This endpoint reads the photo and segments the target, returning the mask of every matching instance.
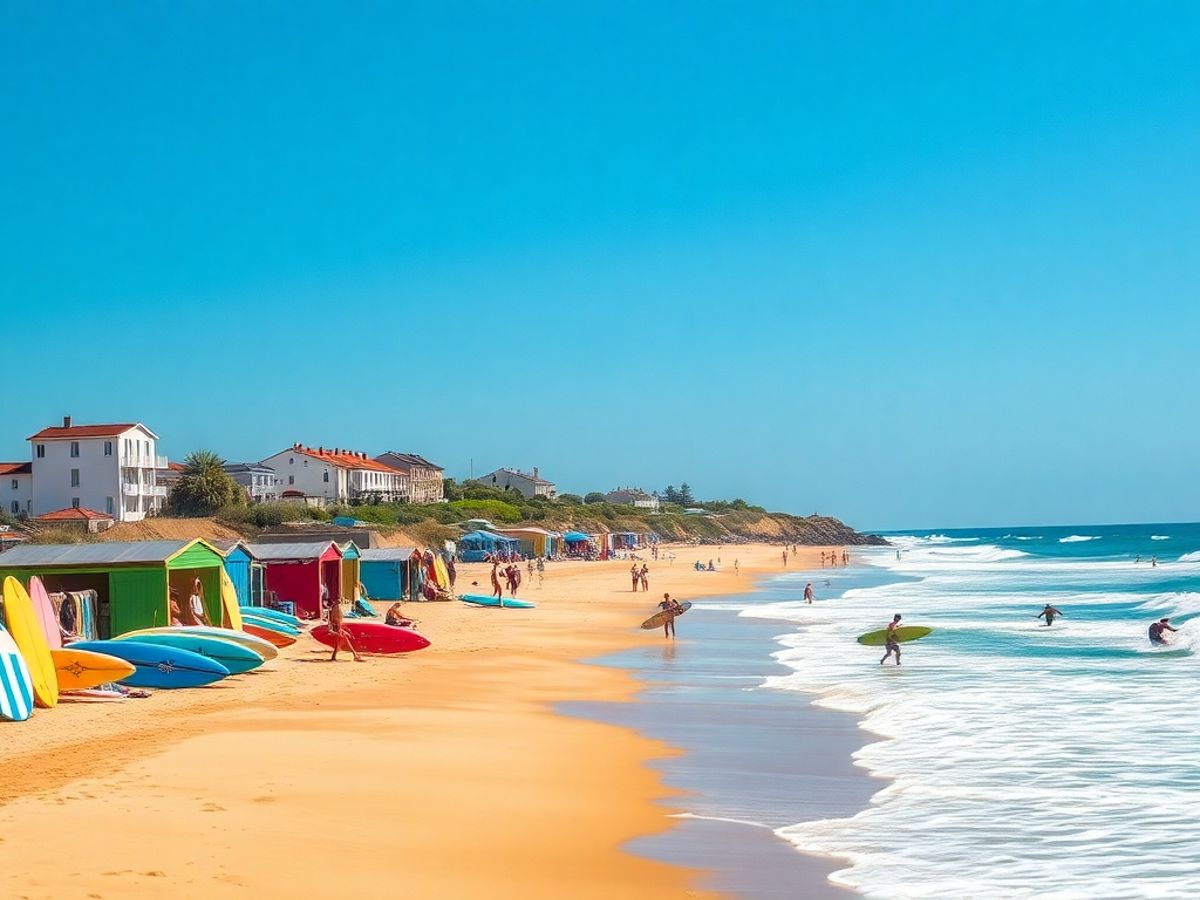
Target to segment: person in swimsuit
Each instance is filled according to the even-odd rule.
[[[179,603],[179,594],[173,587],[169,592],[169,604],[170,626],[182,626],[182,612]]]
[[[682,608],[678,602],[671,598],[670,593],[664,593],[663,600],[657,605],[661,610],[668,614],[664,624],[664,638],[669,637],[673,639],[675,636],[675,628],[674,621],[677,615],[683,612]]]
[[[642,564],[639,574],[639,580],[643,591],[648,592],[649,588],[648,565],[644,563]]]
[[[328,605],[328,626],[330,635],[334,638],[334,647],[330,661],[336,661],[339,650],[344,647],[352,652],[355,661],[362,662],[362,658],[360,657],[349,636],[344,629],[343,615],[340,603],[332,600]]]
[[[400,611],[402,604],[401,602],[396,602],[385,612],[385,624],[394,627],[406,627],[412,625],[412,620],[405,618]]]
[[[1164,635],[1165,631],[1175,632],[1178,630],[1169,624],[1169,618],[1165,617],[1149,626],[1149,639],[1152,645],[1168,645]]]
[[[499,571],[499,564],[498,560],[493,560],[491,575],[491,581],[493,590],[493,594],[497,599],[501,599],[503,594]]]
[[[814,598],[813,590],[811,582],[806,584],[803,597],[806,603],[811,604]]]
[[[210,626],[211,622],[209,620],[204,606],[203,597],[203,589],[200,579],[196,578],[194,581],[192,594],[189,600],[190,614],[194,625],[199,625]]]
[[[631,566],[630,572],[633,592],[637,592],[640,581],[640,573],[637,564],[633,563]]]
[[[887,625],[887,633],[885,645],[886,651],[884,656],[879,663],[883,665],[890,656],[894,653],[896,658],[896,666],[901,664],[901,654],[900,643],[896,636],[896,631],[899,626],[901,619],[901,614],[895,614],[892,621]]]
[[[1045,622],[1046,626],[1051,626],[1056,617],[1061,617],[1065,615],[1062,611],[1047,603],[1043,610],[1036,618],[1045,618]]]

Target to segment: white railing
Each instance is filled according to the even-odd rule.
[[[154,457],[155,461],[155,468],[163,470],[168,468],[168,457],[164,455],[157,455]]]
[[[143,493],[145,496],[158,497],[166,497],[168,492],[166,485],[144,485]]]
[[[140,494],[141,485],[134,483],[129,483],[127,482],[122,484],[122,495],[136,497]]]

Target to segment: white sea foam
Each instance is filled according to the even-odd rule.
[[[995,546],[952,548],[915,544],[898,562],[891,551],[879,551],[877,562],[919,580],[849,591],[840,599],[814,604],[784,603],[741,613],[790,619],[801,627],[782,638],[777,658],[793,672],[769,679],[769,687],[814,693],[818,704],[856,713],[876,739],[854,755],[857,765],[890,780],[867,809],[851,818],[787,826],[778,832],[804,850],[842,857],[848,865],[833,878],[872,897],[1174,897],[1200,894],[1200,705],[1187,702],[1200,670],[1200,620],[1173,636],[1174,646],[1157,650],[1147,642],[1146,625],[1161,615],[1200,615],[1200,592],[1154,589],[1163,573],[1125,561],[1001,556]],[[904,646],[904,666],[880,667],[880,650],[854,645],[852,635],[882,627],[895,611],[907,622],[936,628],[930,639]],[[1034,617],[1046,602],[1067,614],[1049,629]],[[1200,578],[1199,551],[1168,576]]]
[[[1151,540],[1156,541],[1170,540],[1170,535],[1151,535]]]
[[[1071,535],[1059,539],[1059,542],[1064,544],[1069,543],[1086,542],[1100,539],[1100,536],[1094,535]]]

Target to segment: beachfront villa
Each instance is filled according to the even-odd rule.
[[[553,499],[556,495],[556,486],[551,482],[540,477],[539,468],[534,466],[531,473],[525,473],[519,470],[508,468],[500,468],[475,480],[480,483],[503,490],[514,489],[529,499],[538,496]]]
[[[417,454],[388,451],[375,457],[376,461],[406,475],[408,480],[408,491],[407,502],[415,504],[429,504],[442,502],[444,498],[444,468],[434,464]]]
[[[605,494],[605,501],[609,503],[627,505],[631,505],[637,508],[658,512],[660,508],[660,501],[658,496],[647,492],[639,488],[625,488],[618,488]]]
[[[167,459],[156,454],[157,435],[141,423],[90,425],[75,425],[68,415],[61,425],[45,428],[29,437],[32,455],[29,504],[24,514],[34,517],[66,508],[88,508],[112,517],[117,523],[138,521],[161,510],[165,503],[166,488],[157,482],[157,471],[167,468]]]
[[[240,485],[244,488],[248,497],[254,503],[279,501],[279,486],[280,480],[274,469],[261,463],[246,462],[248,463],[228,463],[223,466],[224,470]]]
[[[353,500],[373,500],[379,502],[401,502],[409,495],[408,475],[370,458],[364,451],[353,451],[340,448],[310,447],[298,443],[263,460],[261,465],[274,472],[279,481],[280,496],[324,504],[347,503]]]
[[[0,464],[0,509],[12,516],[29,517],[32,513],[32,462],[6,462]]]

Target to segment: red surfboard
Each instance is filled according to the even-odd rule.
[[[422,649],[430,645],[430,641],[422,635],[406,627],[391,626],[377,622],[355,622],[345,621],[342,625],[357,651],[375,654],[388,654],[403,653]],[[311,635],[326,646],[333,647],[335,642],[326,623],[311,630]]]
[[[296,638],[278,631],[254,625],[247,622],[243,622],[242,630],[246,633],[268,641],[276,647],[281,649],[290,646],[296,642]]]

